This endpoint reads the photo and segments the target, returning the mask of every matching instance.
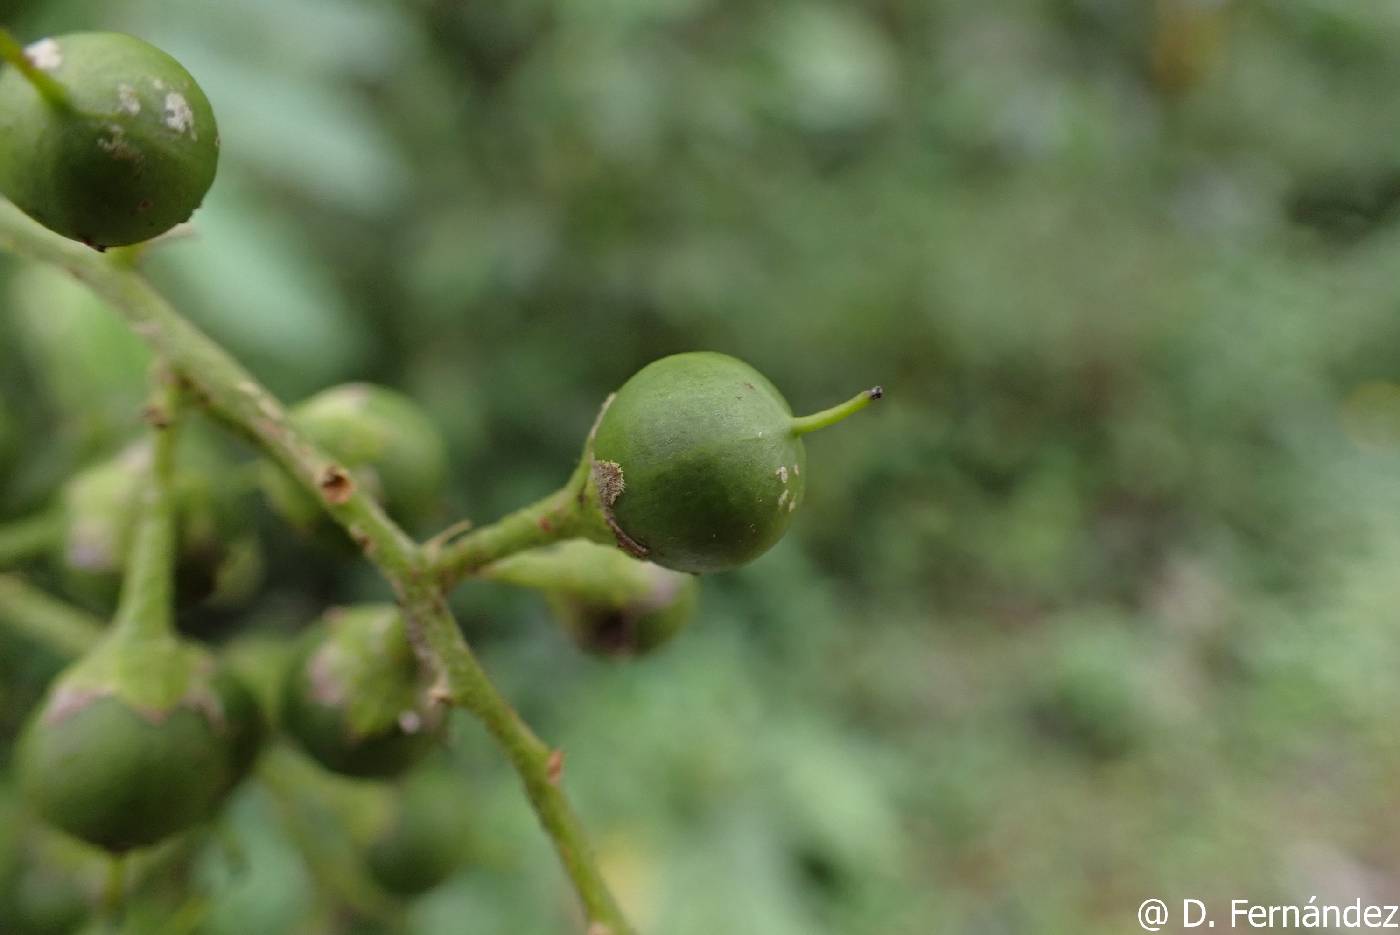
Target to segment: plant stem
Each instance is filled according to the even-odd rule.
[[[102,896],[102,912],[114,931],[119,929],[125,905],[125,855],[112,855],[107,860],[107,871]]]
[[[805,417],[793,418],[792,429],[794,435],[801,436],[834,424],[865,408],[872,402],[882,398],[884,394],[883,387],[877,386],[858,394],[845,402]]]
[[[47,552],[57,544],[62,534],[62,521],[58,510],[48,510],[41,513],[0,526],[0,567],[10,567]]]
[[[410,613],[426,615],[419,621],[436,655],[447,663],[445,692],[449,700],[473,712],[498,742],[518,774],[541,825],[554,842],[559,857],[573,883],[589,919],[589,935],[631,935],[632,931],[601,875],[585,831],[562,790],[560,782],[563,765],[562,751],[552,750],[525,723],[495,687],[464,640],[440,589],[427,581],[413,585],[418,591],[404,602]]]
[[[76,657],[84,654],[102,638],[104,631],[102,622],[90,615],[47,595],[17,576],[0,574],[0,621],[65,657]]]
[[[163,372],[154,377],[155,387],[146,411],[153,437],[149,484],[143,486],[143,503],[128,563],[124,574],[120,598],[113,626],[113,632],[116,637],[158,639],[170,637],[174,632],[173,603],[173,585],[175,558],[175,456],[179,395],[173,376]]]
[[[185,320],[134,270],[115,265],[87,248],[47,231],[6,202],[0,201],[0,248],[61,267],[85,283],[119,313],[189,383],[194,399],[258,446],[301,483],[360,546],[398,593],[416,651],[436,676],[440,697],[470,710],[483,721],[517,771],[541,823],[549,836],[589,918],[589,935],[631,935],[632,931],[604,882],[582,828],[559,784],[559,759],[527,727],[493,685],[463,637],[445,602],[443,584],[505,553],[562,537],[563,531],[544,531],[538,519],[559,519],[564,530],[592,534],[579,502],[588,496],[588,458],[583,459],[569,484],[560,492],[492,527],[476,531],[446,549],[420,547],[386,516],[377,503],[354,483],[348,471],[319,450],[291,424],[283,406],[225,351]]]
[[[74,108],[67,91],[62,85],[32,62],[21,45],[8,31],[0,27],[0,58],[12,65],[30,82],[48,105],[65,114],[74,112]]]
[[[586,453],[570,479],[562,488],[512,513],[492,524],[480,527],[442,545],[430,548],[432,562],[443,585],[449,587],[491,563],[513,554],[575,537],[592,537],[585,516],[589,457]],[[612,535],[604,535],[605,540],[611,545]]]

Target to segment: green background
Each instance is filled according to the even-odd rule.
[[[1400,385],[1400,4],[1072,0],[721,3],[716,0],[519,0],[508,2],[301,0],[0,2],[0,18],[25,37],[115,27],[163,45],[203,83],[222,125],[222,168],[192,238],[160,250],[149,266],[160,286],[286,400],[353,378],[395,385],[426,405],[451,448],[453,484],[441,517],[488,520],[562,483],[601,399],[647,361],[678,350],[715,349],[749,360],[807,412],[882,382],[881,406],[810,440],[807,500],[786,540],[750,568],[706,580],[697,624],[654,659],[601,663],[575,652],[535,596],[471,584],[454,601],[488,668],[543,736],[568,750],[567,780],[622,900],[647,934],[1125,933],[1141,900],[1400,902],[1400,743]],[[0,269],[0,516],[21,517],[41,505],[64,476],[136,434],[141,362],[108,318],[62,319],[65,291]],[[475,829],[470,866],[408,911],[411,932],[554,933],[573,930],[571,895],[509,772],[476,726],[459,716],[451,755]],[[181,896],[198,900],[189,930],[212,933],[385,931],[317,893],[271,795],[252,783],[196,855]],[[309,550],[261,515],[268,577],[256,600],[185,622],[212,637],[305,625],[329,603],[384,596],[369,569]],[[0,636],[0,738],[10,737],[55,661]]]

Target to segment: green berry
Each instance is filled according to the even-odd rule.
[[[795,419],[787,402],[770,382],[746,363],[720,353],[694,352],[666,357],[645,367],[624,384],[604,411],[593,440],[593,479],[604,514],[620,546],[635,555],[671,569],[701,574],[734,568],[756,559],[782,538],[805,494],[806,458],[802,435],[845,417],[881,395],[879,388],[863,393],[843,405],[813,416]]]
[[[55,232],[101,249],[149,240],[191,217],[214,180],[219,152],[218,130],[210,103],[190,74],[171,56],[141,40],[116,33],[75,33],[42,40],[27,47],[26,58],[58,88],[57,96],[46,96],[15,66],[0,72],[0,190],[19,208]]]
[[[594,654],[610,656],[646,655],[670,640],[694,619],[700,584],[695,576],[634,559],[617,549],[583,540],[575,540],[516,554],[481,570],[482,577],[544,591],[554,613],[581,648]]]
[[[192,432],[181,439],[182,468],[177,479],[178,547],[176,575],[179,602],[187,606],[212,598],[226,603],[236,601],[256,589],[261,577],[261,550],[233,486],[221,480],[225,468],[217,453]],[[75,597],[92,606],[107,606],[116,593],[131,552],[140,513],[140,492],[148,481],[151,447],[145,439],[71,477],[58,494],[62,520],[57,559],[65,582]]]
[[[364,605],[330,611],[309,634],[305,647],[291,665],[282,699],[282,725],[317,761],[332,771],[358,777],[388,777],[404,772],[436,746],[445,722],[442,706],[432,701],[423,671],[409,643],[402,615],[391,605]]]
[[[365,853],[366,864],[374,880],[387,891],[397,896],[411,898],[431,890],[452,876],[467,856],[471,828],[470,809],[464,808],[460,777],[442,769],[421,769],[410,774],[396,790],[382,825],[369,843]]]
[[[437,429],[415,401],[398,392],[376,385],[357,383],[330,388],[302,402],[290,412],[295,425],[328,454],[350,470],[357,483],[378,500],[390,514],[408,526],[420,525],[436,514],[447,471],[446,447]],[[345,538],[325,517],[323,508],[281,469],[269,464],[263,474],[263,488],[274,509],[292,526],[316,538],[334,536],[338,542]]]
[[[261,721],[249,694],[230,674],[220,671],[210,653],[174,636],[129,638],[116,631],[93,652],[60,675],[28,723],[20,741],[19,772],[22,791],[32,807],[49,823],[87,842],[117,853],[153,844],[208,817],[248,769],[262,739]]]

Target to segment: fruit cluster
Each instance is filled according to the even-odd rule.
[[[430,762],[447,729],[447,700],[404,612],[396,605],[368,604],[329,610],[295,642],[235,643],[218,654],[175,628],[177,608],[211,600],[232,608],[256,590],[262,568],[256,529],[218,441],[191,420],[174,418],[182,394],[177,378],[162,376],[149,434],[73,475],[55,497],[48,551],[59,581],[83,604],[116,609],[113,622],[93,649],[58,676],[26,727],[19,749],[20,790],[35,813],[69,835],[117,854],[156,844],[207,820],[251,771],[275,728],[327,772],[359,782],[374,817],[360,841],[367,870],[387,892],[414,896],[449,875],[464,857],[462,815],[452,777]],[[773,384],[744,362],[718,353],[685,353],[658,360],[635,374],[606,403],[566,489],[468,538],[479,550],[469,575],[541,591],[560,624],[584,650],[608,656],[649,654],[677,636],[696,614],[700,574],[738,568],[772,549],[790,527],[810,480],[803,436],[859,410],[882,394],[878,387],[824,412],[798,418]],[[0,33],[9,67],[0,72],[0,192],[44,227],[99,249],[144,242],[190,217],[214,181],[219,133],[208,99],[184,68],[160,50],[128,36],[87,32],[46,39],[21,50]],[[410,529],[439,520],[449,457],[429,418],[410,400],[386,388],[357,383],[327,390],[291,409],[290,424],[354,488]],[[352,543],[287,466],[267,461],[248,476],[279,517],[308,540],[344,554]]]

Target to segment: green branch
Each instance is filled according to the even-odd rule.
[[[0,574],[0,622],[65,657],[76,657],[84,654],[102,638],[105,630],[102,621],[46,594],[17,576]]]
[[[568,482],[562,488],[490,525],[477,528],[445,542],[430,543],[427,550],[435,573],[443,586],[448,588],[486,566],[510,555],[568,539],[585,538],[611,545],[616,541],[601,520],[601,513],[591,499],[597,496],[588,480],[591,461],[591,436],[590,442]]]
[[[446,547],[421,547],[414,543],[353,480],[349,472],[296,431],[282,405],[227,353],[177,313],[136,271],[113,263],[85,247],[47,231],[7,203],[0,201],[0,248],[65,269],[105,300],[188,382],[195,400],[266,452],[304,486],[360,546],[398,593],[417,652],[436,677],[440,699],[466,708],[481,719],[509,758],[588,915],[589,935],[629,935],[632,931],[605,884],[583,830],[559,784],[562,758],[535,736],[493,685],[463,637],[446,603],[443,585],[504,554],[561,537],[564,531],[544,531],[540,517],[563,519],[565,531],[583,512],[578,499],[587,495],[587,474],[583,465],[560,494]]]

